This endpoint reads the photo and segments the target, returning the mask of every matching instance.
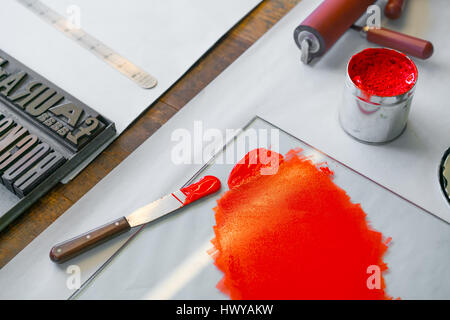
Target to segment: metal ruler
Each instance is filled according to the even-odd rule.
[[[16,0],[55,28],[63,33],[70,38],[78,43],[82,47],[86,49],[118,71],[136,83],[143,88],[148,89],[152,88],[157,85],[157,79],[114,51],[103,43],[74,25],[63,16],[50,8],[38,0]]]

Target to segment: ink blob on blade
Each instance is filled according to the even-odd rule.
[[[361,205],[352,203],[347,193],[333,182],[333,172],[324,164],[315,164],[298,150],[292,150],[284,156],[265,149],[256,149],[247,154],[233,169],[228,180],[229,189],[218,201],[214,209],[216,224],[214,228],[215,237],[212,241],[215,250],[211,253],[217,266],[224,274],[217,288],[234,299],[391,299],[387,294],[383,273],[388,268],[382,259],[387,250],[389,241],[379,232],[371,228]],[[278,169],[275,174],[263,175],[260,171],[268,165],[258,161],[250,163],[250,159],[262,159],[261,155],[279,159]]]

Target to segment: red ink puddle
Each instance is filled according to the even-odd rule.
[[[206,176],[198,182],[187,187],[181,189],[180,191],[184,193],[187,197],[184,202],[183,205],[189,204],[199,199],[216,192],[220,189],[221,185],[220,180],[213,176]]]
[[[382,48],[375,49],[369,48],[353,56],[349,63],[348,70],[349,75],[356,86],[370,95],[374,95],[382,97],[387,97],[400,95],[405,93],[412,89],[416,82],[418,73],[415,64],[405,55],[399,52],[390,49]]]
[[[228,181],[228,185],[230,189],[239,185],[249,179],[260,173],[262,169],[270,167],[274,162],[271,160],[276,160],[277,166],[283,162],[283,156],[275,152],[263,148],[259,148],[251,151],[242,159],[235,166],[230,174]]]
[[[279,156],[281,162],[275,175],[261,175],[258,169],[262,164],[247,165],[245,169],[245,160],[254,157],[257,151],[253,151],[234,168],[230,176],[230,190],[223,195],[215,209],[216,226],[214,226],[215,237],[212,241],[215,247],[214,257],[216,265],[225,275],[217,287],[234,299],[389,299],[384,290],[385,284],[380,272],[381,289],[368,290],[367,281],[372,274],[367,272],[368,267],[374,265],[385,271],[387,267],[382,258],[388,248],[382,234],[370,228],[366,219],[366,215],[358,204],[351,203],[349,196],[332,181],[333,172],[323,164],[316,166],[309,160],[299,155],[299,150],[293,150],[284,157]]]

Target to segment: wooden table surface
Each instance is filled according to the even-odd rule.
[[[71,182],[65,185],[59,184],[10,225],[0,233],[0,268],[6,264],[35,238],[68,209],[149,137],[236,59],[301,0],[265,0],[234,27],[211,49],[180,79],[163,95],[116,140]]]

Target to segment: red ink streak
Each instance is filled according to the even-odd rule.
[[[242,161],[232,172],[230,179],[234,174],[230,190],[223,195],[215,209],[215,237],[212,241],[215,250],[212,254],[216,266],[225,274],[217,287],[233,299],[388,299],[382,272],[388,269],[382,259],[388,248],[387,243],[382,234],[372,229],[366,219],[366,215],[359,204],[352,203],[346,192],[332,182],[332,170],[325,168],[323,163],[319,167],[300,154],[298,149],[287,153],[275,175],[262,175],[251,167],[247,171],[241,168]],[[369,289],[367,283],[372,274],[367,272],[369,266],[374,265],[380,268],[380,289]],[[256,155],[253,150],[244,160]]]
[[[369,95],[374,95],[382,97],[397,96],[405,93],[411,90],[414,86],[416,82],[418,73],[415,64],[405,55],[396,51],[384,48],[369,48],[353,56],[349,64],[348,69],[349,75],[355,85]]]
[[[186,195],[187,197],[184,202],[184,206],[185,205],[189,204],[199,199],[216,192],[220,189],[221,185],[220,180],[213,176],[206,176],[198,182],[187,187],[181,189],[180,191]]]
[[[171,195],[182,204],[184,205],[183,201],[180,200],[176,195],[172,193]]]

